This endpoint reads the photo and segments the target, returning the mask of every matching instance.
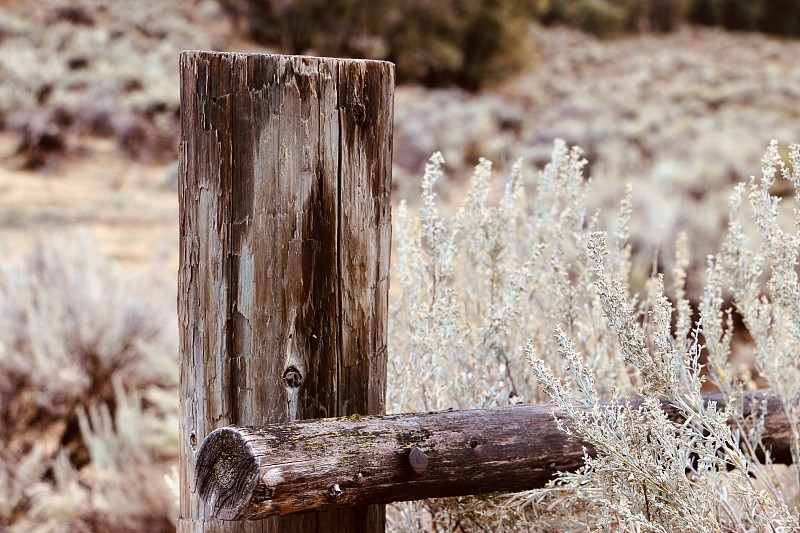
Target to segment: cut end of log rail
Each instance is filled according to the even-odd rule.
[[[214,431],[204,440],[197,456],[196,487],[210,514],[223,520],[233,520],[241,517],[245,504],[253,498],[259,477],[259,468],[251,444],[246,440],[241,432],[231,428],[221,428]]]

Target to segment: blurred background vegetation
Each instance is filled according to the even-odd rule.
[[[692,305],[698,302],[706,254],[716,251],[727,220],[727,199],[734,185],[758,171],[764,147],[774,137],[784,146],[800,138],[800,0],[208,0],[119,2],[107,0],[0,0],[0,527],[0,531],[174,531],[174,465],[177,459],[177,329],[174,316],[178,256],[177,145],[180,136],[177,57],[182,48],[388,59],[397,65],[393,200],[407,199],[414,208],[425,163],[434,150],[442,151],[449,171],[437,190],[444,210],[461,202],[470,170],[485,155],[502,171],[521,157],[526,185],[549,159],[555,137],[584,147],[589,161],[586,171],[595,183],[588,210],[615,214],[626,183],[633,182],[631,236],[634,284],[642,285],[654,266],[669,271],[677,231],[686,229],[693,249],[687,289]],[[772,193],[790,197],[791,188],[778,181]]]
[[[115,138],[119,149],[134,160],[172,159],[178,116],[173,63],[177,44],[191,48],[220,48],[242,39],[281,53],[384,59],[395,63],[398,83],[419,83],[426,87],[457,87],[473,92],[501,85],[504,81],[536,68],[542,49],[532,28],[570,27],[605,40],[645,33],[666,33],[695,25],[792,37],[800,35],[800,0],[397,0],[386,2],[355,0],[196,0],[179,7],[155,0],[144,0],[137,9],[99,0],[42,2],[29,11],[20,0],[1,1],[0,44],[4,53],[0,65],[0,128],[19,134],[15,164],[34,169],[45,165],[48,155],[68,150],[72,134]]]
[[[396,63],[399,82],[417,81],[429,86],[457,85],[472,91],[510,75],[526,65],[525,42],[528,23],[537,22],[546,25],[566,25],[600,37],[614,37],[626,32],[670,32],[685,24],[716,26],[729,30],[746,30],[786,36],[797,36],[800,32],[800,3],[796,0],[423,0],[400,0],[389,2],[373,2],[369,0],[224,0],[226,7],[246,18],[249,34],[257,41],[276,45],[295,54],[313,52],[323,55],[385,59]]]

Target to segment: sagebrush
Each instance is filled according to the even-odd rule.
[[[161,295],[170,292],[157,277],[127,279],[84,241],[59,241],[44,238],[22,262],[0,261],[0,530],[12,533],[43,532],[174,532],[178,503],[169,485],[177,458],[177,346],[176,325],[171,306],[161,305]]]
[[[708,259],[706,290],[691,302],[685,286],[690,247],[685,234],[677,237],[675,269],[654,275],[641,295],[629,289],[631,247],[628,241],[631,212],[630,187],[621,205],[616,229],[600,232],[597,216],[585,210],[592,181],[585,179],[582,152],[558,141],[549,164],[529,184],[515,165],[504,190],[493,197],[490,162],[479,163],[463,205],[452,218],[436,210],[434,184],[442,175],[442,157],[434,154],[426,170],[419,218],[412,218],[401,205],[397,231],[397,272],[402,290],[391,309],[390,406],[396,410],[484,407],[518,401],[552,401],[563,411],[564,428],[599,451],[579,472],[558,476],[547,489],[511,496],[474,497],[396,504],[390,516],[396,530],[485,531],[528,529],[550,531],[797,531],[800,506],[798,470],[758,458],[760,417],[743,418],[741,406],[742,391],[764,383],[779,395],[792,428],[794,464],[798,464],[800,404],[800,289],[795,268],[800,241],[797,210],[793,229],[782,223],[781,201],[768,194],[776,179],[788,180],[800,191],[800,147],[794,144],[783,158],[774,141],[764,157],[761,180],[752,179],[749,186],[750,224],[740,221],[738,211],[747,187],[740,185],[734,193],[728,235],[720,253]],[[700,394],[711,386],[721,389],[730,400],[725,410],[704,403]],[[670,421],[659,408],[661,398],[676,406],[687,420],[682,424]],[[739,315],[754,343],[734,342],[734,315]],[[642,409],[633,409],[624,399],[636,394],[645,397]],[[616,399],[618,408],[600,409],[599,399]],[[749,252],[748,227],[761,245]],[[754,356],[756,375],[749,372],[746,355]]]
[[[630,289],[632,188],[622,198],[615,228],[603,233],[599,215],[586,209],[592,186],[582,152],[557,141],[549,164],[532,178],[516,163],[503,187],[494,182],[491,162],[479,162],[461,208],[452,217],[438,209],[435,188],[443,173],[443,158],[436,153],[426,169],[418,217],[402,205],[397,216],[395,288],[391,298],[389,404],[392,412],[499,406],[521,401],[555,403],[562,409],[565,427],[599,451],[580,471],[559,476],[548,488],[515,495],[495,495],[412,502],[391,506],[390,528],[400,531],[585,531],[797,531],[800,500],[798,470],[760,459],[760,416],[742,417],[742,391],[768,385],[779,395],[795,436],[791,444],[795,465],[800,461],[800,292],[796,268],[800,238],[797,206],[800,194],[783,202],[769,193],[780,179],[800,190],[800,147],[770,144],[763,161],[762,177],[734,189],[728,231],[719,254],[708,258],[705,289],[694,295],[685,287],[692,240],[678,235],[673,270],[655,273],[643,292]],[[20,267],[0,262],[0,460],[0,528],[11,531],[173,531],[176,512],[169,468],[175,463],[177,400],[173,313],[148,297],[166,292],[151,280],[121,284],[116,271],[85,247],[54,243],[40,246]],[[724,410],[702,402],[701,392],[717,387],[731,400]],[[680,409],[688,422],[679,425],[665,418],[658,405],[662,398]],[[624,400],[633,395],[645,396],[642,409],[632,409]],[[599,410],[599,399],[617,399],[618,408]]]

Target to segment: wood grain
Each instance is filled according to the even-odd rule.
[[[206,439],[198,455],[198,488],[214,515],[231,520],[244,520],[279,514],[428,498],[541,488],[559,471],[572,471],[583,465],[583,442],[558,430],[552,416],[553,405],[521,405],[506,408],[299,421],[288,424],[257,427],[230,427],[217,430]],[[791,463],[789,425],[779,399],[768,391],[747,393],[744,404],[746,415],[753,399],[766,400],[768,409],[762,438],[776,462]],[[665,403],[662,407],[671,419],[681,420],[677,410]],[[721,406],[725,403],[721,395],[713,394],[705,397]],[[632,405],[640,405],[641,399],[632,399]]]
[[[393,105],[393,65],[384,62],[273,55],[219,53],[188,51],[180,55],[182,131],[180,150],[180,259],[178,307],[181,329],[181,505],[179,531],[249,532],[384,531],[384,508],[377,506],[269,520],[244,526],[213,521],[206,513],[196,492],[194,466],[199,443],[216,428],[229,425],[260,425],[309,418],[346,416],[353,413],[383,413],[386,382],[386,335],[390,230],[390,194]]]

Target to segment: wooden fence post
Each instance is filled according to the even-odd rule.
[[[181,323],[181,460],[180,532],[290,532],[384,531],[385,511],[380,505],[271,518],[248,523],[221,522],[208,517],[194,485],[195,455],[199,444],[212,430],[225,425],[261,425],[298,419],[384,413],[386,378],[386,336],[390,239],[390,195],[394,67],[387,62],[272,55],[193,52],[181,53],[180,256],[178,311]]]

